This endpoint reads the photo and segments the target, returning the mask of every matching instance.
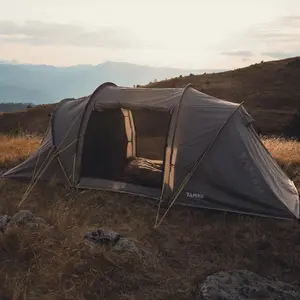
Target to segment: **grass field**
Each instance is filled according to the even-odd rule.
[[[122,299],[126,300],[141,299],[193,299],[194,288],[208,275],[217,271],[237,268],[248,269],[269,278],[300,284],[300,227],[297,221],[282,221],[178,207],[173,207],[165,220],[157,230],[153,229],[156,212],[155,205],[138,197],[91,191],[78,193],[62,187],[44,183],[38,184],[20,208],[18,204],[28,184],[17,181],[1,181],[0,186],[0,214],[12,214],[21,208],[30,210],[47,221],[52,227],[44,229],[16,229],[4,235],[0,234],[0,299],[54,300],[67,299]],[[86,231],[101,226],[108,226],[121,233],[140,242],[150,254],[147,258],[131,255],[127,253],[117,254],[100,248],[92,253],[82,241],[83,235]],[[300,188],[300,142],[270,138],[262,141],[284,169]],[[0,168],[5,169],[22,160],[39,146],[40,137],[16,136],[2,136],[0,138]]]

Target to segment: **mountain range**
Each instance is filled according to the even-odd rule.
[[[75,98],[91,94],[102,82],[111,81],[122,86],[129,86],[146,84],[152,81],[157,81],[181,75],[200,74],[207,72],[220,72],[224,69],[186,69],[170,68],[154,67],[121,62],[107,62],[96,65],[79,65],[67,67],[59,67],[48,65],[40,65],[20,64],[13,62],[2,61],[0,64],[0,102],[7,103],[5,102],[44,104],[57,102],[64,98]]]

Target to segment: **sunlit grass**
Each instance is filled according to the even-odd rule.
[[[41,142],[41,138],[39,137],[23,135],[18,136],[0,135],[0,168],[6,168],[11,167],[25,159],[33,152],[38,148]]]

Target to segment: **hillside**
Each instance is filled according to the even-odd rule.
[[[176,76],[179,74],[189,74],[193,72],[201,73],[206,72],[221,71],[223,70],[194,70],[146,66],[127,63],[115,62],[107,62],[97,65],[78,65],[67,67],[60,67],[44,65],[33,65],[0,63],[0,102],[31,102],[35,104],[45,104],[59,101],[64,98],[73,97],[80,97],[89,94],[102,83],[108,81],[112,81],[119,85],[132,86],[138,84],[145,84],[154,79],[160,80]]]
[[[29,107],[33,107],[34,105],[30,103],[14,103],[10,102],[12,103],[0,103],[0,113],[3,112],[15,112],[21,110],[23,110]]]
[[[244,105],[256,120],[256,124],[264,134],[280,134],[283,128],[289,121],[300,105],[300,57],[260,63],[247,67],[225,72],[190,76],[185,77],[183,76],[160,82],[149,84],[148,87],[162,88],[163,87],[183,87],[190,83],[197,89],[207,94],[230,101],[240,103],[244,100]]]
[[[45,132],[49,123],[49,117],[55,108],[56,104],[50,104],[48,105],[40,105],[30,108],[14,112],[0,112],[0,132],[8,134],[17,134],[21,133],[26,132],[26,133],[43,135]]]

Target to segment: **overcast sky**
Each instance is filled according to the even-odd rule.
[[[141,64],[190,68],[234,68],[265,60],[279,59],[284,57],[300,55],[300,0],[149,0],[10,0],[0,0],[0,60],[14,60],[25,63],[63,65],[84,64],[96,64],[106,61],[124,61]]]

